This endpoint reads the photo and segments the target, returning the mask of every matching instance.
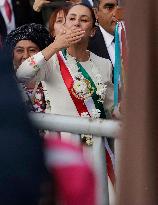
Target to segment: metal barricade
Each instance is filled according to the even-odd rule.
[[[117,138],[119,132],[121,128],[121,123],[117,121],[111,120],[96,119],[76,117],[70,116],[55,115],[53,114],[52,114],[33,113],[29,114],[31,119],[33,123],[37,128],[50,130],[53,131],[67,132],[77,134],[91,134],[94,136],[93,139],[94,140],[93,147],[93,152],[92,154],[91,146],[84,147],[85,156],[89,160],[88,154],[89,156],[93,154],[93,167],[95,171],[96,175],[96,187],[97,185],[96,191],[96,195],[97,205],[109,205],[108,179],[107,176],[106,164],[105,149],[103,141],[103,136],[115,138]]]

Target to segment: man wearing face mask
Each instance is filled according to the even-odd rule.
[[[116,18],[116,14],[118,3],[118,1],[116,0],[95,0],[94,2],[94,6],[97,20],[99,25],[97,27],[95,36],[91,38],[89,45],[89,49],[97,55],[101,57],[109,59],[112,63],[114,68],[115,58],[115,49],[114,36],[114,32],[117,20]]]

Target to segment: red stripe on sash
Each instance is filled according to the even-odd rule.
[[[106,150],[106,158],[107,168],[107,172],[112,184],[113,184],[114,187],[115,185],[115,174],[112,162],[112,160],[109,153],[107,149]]]
[[[61,74],[68,91],[69,91],[69,93],[72,99],[79,114],[80,116],[82,112],[87,112],[89,113],[87,109],[86,105],[85,105],[83,100],[77,98],[73,95],[71,90],[73,85],[74,81],[71,75],[62,58],[58,52],[57,55],[60,67]],[[106,155],[107,165],[107,169],[108,175],[113,185],[115,184],[115,176],[113,167],[111,157],[110,159],[110,155],[107,149],[106,150]],[[90,117],[90,114],[89,115]]]
[[[80,115],[82,114],[80,113],[87,112],[88,112],[86,105],[85,105],[83,100],[77,98],[73,95],[71,90],[73,86],[74,82],[74,81],[70,73],[63,60],[59,53],[57,53],[58,61],[59,61],[60,69],[62,77],[71,97],[71,99],[72,99],[79,114]]]

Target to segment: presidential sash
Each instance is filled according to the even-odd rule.
[[[87,113],[90,118],[92,116],[91,111],[93,108],[98,109],[101,111],[100,116],[100,118],[106,119],[106,116],[103,105],[99,100],[99,96],[96,93],[97,89],[94,82],[93,81],[89,75],[83,67],[77,60],[76,62],[78,67],[78,71],[81,72],[84,78],[89,81],[93,90],[92,96],[91,96],[87,99],[80,98],[74,93],[73,88],[74,81],[73,77],[70,72],[68,67],[67,66],[64,61],[66,61],[67,60],[65,50],[61,51],[63,52],[57,53],[57,57],[59,62],[60,67],[60,71],[64,82],[67,89],[68,90],[72,100],[80,116],[82,116],[82,113]],[[106,154],[107,168],[107,172],[110,179],[113,185],[114,185],[115,181],[114,166],[114,161],[112,158],[112,152],[109,152],[110,148],[108,145],[107,139],[105,143],[106,145]]]

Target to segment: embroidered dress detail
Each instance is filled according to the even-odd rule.
[[[46,103],[45,109],[45,113],[50,113],[52,109],[50,101],[50,98],[46,87],[46,83],[43,81],[41,81],[43,89],[45,100],[45,105]]]
[[[38,66],[36,60],[35,62],[34,56],[32,56],[28,58],[28,61],[31,66],[33,66],[34,69],[36,69],[40,67]]]
[[[46,105],[44,93],[43,88],[41,83],[39,83],[35,89],[34,91],[34,89],[30,89],[28,88],[23,84],[22,84],[24,91],[28,95],[30,100],[31,100],[33,108],[33,110],[31,111],[36,112],[40,112],[44,113],[45,111]]]

